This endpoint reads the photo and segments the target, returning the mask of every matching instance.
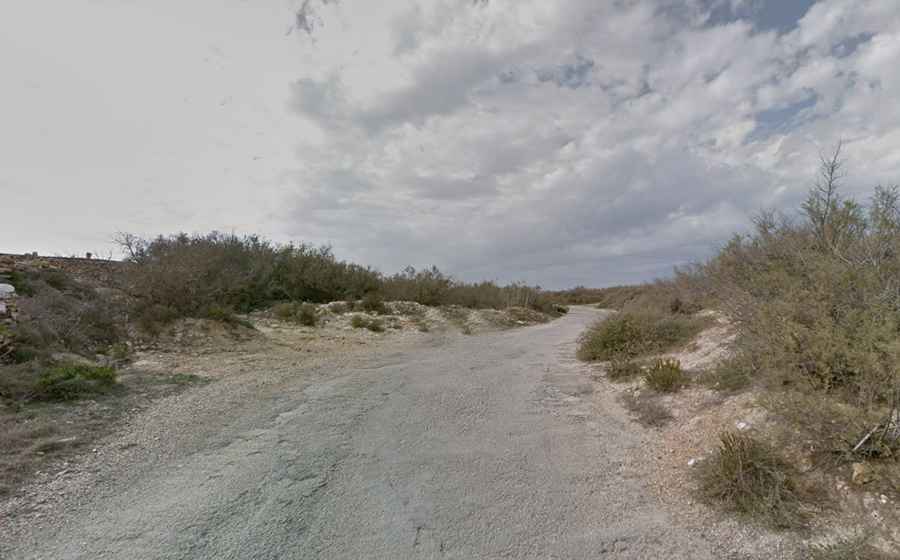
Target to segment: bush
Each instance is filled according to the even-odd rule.
[[[669,315],[648,311],[642,312],[620,312],[604,320],[599,321],[582,334],[579,340],[578,358],[586,361],[607,360],[615,358],[630,358],[667,351],[687,343],[703,329],[707,322],[703,318],[675,315]]]
[[[372,319],[367,322],[366,327],[369,330],[373,332],[384,332],[385,330],[384,322],[379,319]]]
[[[178,235],[147,240],[128,235],[120,235],[119,242],[129,256],[122,287],[135,298],[138,307],[162,306],[178,316],[200,316],[206,307],[216,305],[242,312],[262,308],[280,300],[322,302],[360,297],[380,287],[381,279],[377,272],[354,264],[338,261],[327,247],[317,248],[307,245],[277,245],[256,236],[241,237],[214,232],[206,235]]]
[[[377,314],[383,314],[387,313],[387,309],[385,305],[383,296],[376,292],[369,292],[361,299],[361,309],[367,312]]]
[[[750,358],[742,356],[734,356],[716,364],[710,369],[704,372],[698,377],[698,381],[702,384],[717,391],[728,394],[737,393],[751,385],[755,368]]]
[[[272,310],[276,317],[283,321],[294,322],[306,326],[315,327],[319,321],[316,306],[308,303],[299,304],[295,302],[289,303],[281,303],[274,306]]]
[[[679,391],[687,382],[687,378],[678,361],[669,359],[662,359],[654,362],[643,374],[643,379],[647,386],[657,392],[671,393]]]
[[[280,303],[272,307],[273,314],[279,319],[283,321],[290,321],[294,319],[296,312],[296,306],[292,303]]]
[[[311,327],[315,327],[318,323],[318,317],[316,311],[316,307],[311,304],[305,303],[300,305],[297,311],[296,316],[297,321],[302,325]]]
[[[635,415],[637,421],[644,426],[652,428],[659,428],[664,426],[673,419],[672,414],[662,405],[658,401],[658,397],[644,393],[640,394],[636,394],[633,392],[627,392],[622,395],[621,399],[623,403],[630,412]]]
[[[351,319],[351,326],[354,328],[365,328],[368,326],[369,322],[365,316],[359,315],[354,315]]]
[[[72,400],[92,395],[108,392],[116,384],[116,371],[110,367],[95,366],[75,364],[67,364],[53,367],[45,371],[38,380],[36,388],[38,398],[50,400]]]
[[[720,438],[720,446],[714,455],[701,463],[698,472],[701,492],[704,498],[713,503],[722,505],[728,509],[747,516],[775,528],[794,528],[803,525],[806,517],[794,477],[794,472],[782,458],[766,445],[748,435],[735,433],[723,433]]]
[[[642,369],[639,363],[632,360],[621,358],[615,358],[609,362],[606,368],[606,372],[607,378],[613,381],[626,381],[638,376],[642,373]]]

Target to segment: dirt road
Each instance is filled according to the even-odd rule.
[[[98,478],[85,498],[67,501],[61,511],[44,521],[36,521],[7,549],[7,558],[249,559],[304,558],[339,559],[472,558],[722,558],[724,553],[658,505],[631,467],[642,443],[641,428],[631,421],[611,396],[596,393],[584,367],[574,360],[574,342],[583,328],[601,312],[577,307],[567,316],[546,325],[389,350],[330,370],[327,366],[296,372],[264,390],[237,397],[214,414],[203,410],[171,437],[169,453],[147,454]]]

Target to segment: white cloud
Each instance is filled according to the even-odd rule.
[[[856,193],[900,179],[900,75],[892,68],[900,57],[900,9],[893,0],[821,0],[805,13],[765,9],[759,0],[657,0],[652,2],[399,0],[387,2],[297,0],[292,4],[261,2],[217,12],[212,2],[160,43],[139,31],[106,31],[122,52],[112,56],[101,41],[74,50],[88,62],[78,72],[62,48],[75,32],[53,23],[51,37],[36,50],[34,37],[13,33],[12,46],[31,50],[15,74],[23,85],[49,74],[56,89],[33,95],[20,84],[17,100],[45,103],[15,117],[14,133],[2,138],[0,186],[25,208],[31,204],[20,188],[71,178],[76,194],[60,197],[59,214],[79,196],[104,197],[94,228],[154,230],[225,228],[333,244],[338,254],[391,271],[408,264],[435,264],[469,278],[521,279],[545,285],[598,284],[643,279],[709,252],[763,206],[796,204],[812,178],[818,154],[843,137],[849,161],[848,191]],[[166,14],[182,4],[160,2],[144,22],[166,27]],[[42,141],[38,131],[50,123],[66,123],[64,133]],[[242,161],[259,152],[264,164]],[[91,231],[73,219],[66,228]],[[109,213],[126,217],[113,227]],[[114,68],[121,80],[106,80]],[[82,142],[78,130],[93,130]]]

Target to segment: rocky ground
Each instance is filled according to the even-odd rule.
[[[900,511],[895,499],[868,487],[863,479],[848,483],[838,478],[829,478],[828,483],[833,489],[829,497],[835,499],[830,508],[818,512],[810,530],[803,533],[775,532],[733,519],[696,501],[694,470],[716,450],[721,432],[732,431],[765,434],[773,428],[773,420],[761,402],[763,392],[751,389],[734,394],[723,394],[698,383],[692,383],[680,392],[653,397],[668,416],[646,434],[645,451],[637,462],[654,493],[662,502],[683,509],[682,521],[693,527],[732,526],[736,537],[763,546],[777,554],[789,557],[805,543],[830,543],[839,538],[862,534],[868,535],[871,542],[888,551],[900,552]],[[729,343],[733,340],[734,330],[724,321],[714,316],[715,322],[685,348],[658,357],[678,360],[694,379],[729,355]],[[611,383],[604,375],[605,364],[593,364],[594,378],[604,392],[610,392],[626,399],[650,393],[639,379],[624,383]]]

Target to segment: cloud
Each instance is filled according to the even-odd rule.
[[[899,175],[898,140],[900,80],[891,67],[900,56],[900,12],[891,0],[825,0],[781,10],[757,1],[599,3],[588,0],[496,2],[476,6],[437,1],[405,4],[393,13],[372,58],[357,62],[342,57],[293,83],[291,107],[320,127],[323,141],[300,148],[304,171],[284,215],[290,234],[332,241],[340,252],[387,269],[435,263],[468,278],[522,279],[547,285],[598,284],[646,279],[685,261],[706,256],[763,207],[797,204],[814,176],[817,155],[843,137],[854,175],[848,179],[847,189],[854,194]],[[385,69],[383,80],[374,75],[371,92],[359,78],[363,65]],[[326,62],[330,52],[317,50],[316,55]]]

